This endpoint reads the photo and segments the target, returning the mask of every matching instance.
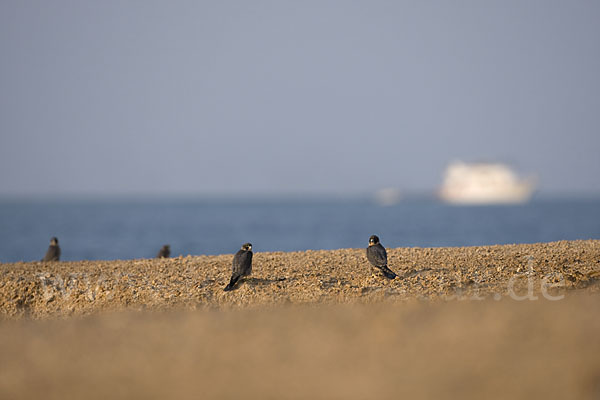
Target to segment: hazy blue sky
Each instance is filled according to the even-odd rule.
[[[440,182],[445,164],[454,159],[508,161],[525,174],[538,174],[542,192],[600,192],[600,1],[418,1],[4,1],[0,2],[0,195],[87,194],[249,194],[272,193],[366,193],[388,185],[408,190],[433,190]]]

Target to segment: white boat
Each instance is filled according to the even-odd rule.
[[[439,191],[439,196],[443,201],[453,204],[518,204],[527,202],[531,197],[535,189],[535,179],[531,178],[525,179],[519,178],[511,168],[504,164],[498,163],[475,163],[453,162],[446,169],[443,183]]]
[[[381,206],[390,206],[397,205],[402,199],[402,192],[396,188],[389,187],[385,188],[379,190],[375,193],[374,198],[375,203]]]

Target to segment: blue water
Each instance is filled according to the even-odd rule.
[[[381,207],[366,200],[220,200],[106,201],[0,202],[0,262],[30,261],[42,259],[52,236],[59,237],[63,260],[125,259],[154,257],[163,244],[171,244],[172,256],[233,253],[245,242],[252,242],[255,251],[285,251],[366,247],[369,235],[378,234],[385,247],[430,247],[545,242],[549,241],[600,238],[600,199],[536,200],[526,205],[462,207],[450,206],[431,200],[410,200],[391,207]]]

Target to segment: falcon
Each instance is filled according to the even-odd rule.
[[[242,277],[249,276],[252,271],[252,245],[249,243],[244,243],[241,248],[234,256],[232,266],[232,275],[229,283],[224,289],[224,291],[229,291],[233,289],[236,284]]]
[[[58,240],[56,237],[52,237],[50,241],[50,245],[42,261],[59,261],[61,252],[61,250],[58,244]]]
[[[160,250],[157,255],[156,258],[169,258],[170,256],[170,245],[164,245]]]
[[[388,268],[387,263],[387,254],[385,248],[381,244],[377,235],[372,235],[369,239],[369,244],[366,250],[367,259],[372,265],[380,270],[386,278],[393,279],[396,277],[396,274]]]

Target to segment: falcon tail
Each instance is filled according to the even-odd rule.
[[[240,278],[239,274],[238,276],[232,276],[230,281],[228,285],[222,290],[226,291],[231,291]]]
[[[385,265],[379,267],[382,272],[386,278],[391,279],[397,278],[396,277],[397,275],[386,266]]]

